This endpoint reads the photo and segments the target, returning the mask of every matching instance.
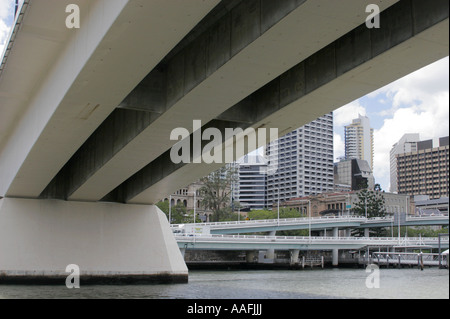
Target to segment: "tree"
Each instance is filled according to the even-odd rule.
[[[352,211],[354,215],[359,215],[364,216],[368,218],[381,217],[385,217],[386,215],[385,201],[384,197],[381,192],[381,188],[377,187],[378,191],[374,191],[366,189],[360,190],[357,195],[358,197],[358,201],[355,205]],[[377,236],[384,234],[385,230],[381,228],[369,229],[369,234]],[[364,230],[362,229],[353,230],[353,234],[357,236],[364,236]]]
[[[170,208],[170,209],[171,224],[179,224],[192,223],[193,221],[193,211],[187,211],[186,207],[182,203],[178,203]],[[169,220],[169,202],[167,201],[161,201],[157,203],[157,207],[163,211],[166,215]],[[198,219],[195,220],[198,221]]]
[[[225,219],[229,219],[232,213],[230,205],[231,201],[230,194],[231,196],[232,189],[231,185],[236,181],[235,169],[229,166],[225,166],[201,179],[203,185],[199,191],[202,198],[202,204],[206,209],[210,209],[212,212],[212,221],[220,221]]]

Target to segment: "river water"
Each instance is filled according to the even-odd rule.
[[[153,299],[329,299],[333,298],[396,299],[449,299],[449,271],[444,269],[426,268],[422,271],[416,268],[408,269],[379,269],[379,287],[367,288],[368,276],[373,276],[376,272],[368,272],[364,269],[341,269],[322,269],[254,271],[190,271],[188,284],[149,285],[91,286],[82,286],[78,289],[67,289],[64,284],[60,286],[32,286],[0,285],[0,299],[63,298],[98,298],[113,299],[124,298]],[[368,284],[376,282],[372,280]]]

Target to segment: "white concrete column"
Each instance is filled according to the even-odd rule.
[[[268,249],[266,252],[266,259],[268,259],[274,261],[275,257],[275,249]],[[276,231],[270,231],[268,235],[269,236],[276,236]]]
[[[366,238],[370,237],[369,228],[365,228],[364,231],[364,237],[368,237]]]
[[[298,249],[293,249],[295,250],[290,250],[290,264],[293,265],[297,264],[298,263],[299,251]]]
[[[258,251],[247,251],[246,254],[246,262],[249,263],[254,263],[258,256]]]
[[[155,205],[132,205],[98,202],[70,202],[66,201],[2,198],[0,202],[0,283],[29,283],[37,281],[65,285],[66,267],[72,264],[79,266],[81,284],[101,282],[187,282],[188,270],[168,223],[166,216]]]
[[[332,252],[332,266],[338,266],[338,258],[339,250],[337,249],[333,249]],[[338,238],[339,236],[339,231],[338,227],[334,227],[333,230],[333,236],[334,238]]]
[[[339,250],[337,249],[333,249],[332,252],[332,266],[338,266],[338,258]]]
[[[334,227],[333,230],[333,236],[334,238],[338,238],[339,236],[339,231],[338,227]]]

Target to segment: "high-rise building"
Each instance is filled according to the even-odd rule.
[[[394,193],[398,193],[397,176],[397,160],[396,155],[406,153],[413,152],[417,151],[417,144],[420,140],[420,137],[418,133],[412,134],[406,134],[396,143],[392,147],[390,154],[390,192]]]
[[[233,200],[238,201],[241,208],[251,210],[266,209],[266,178],[267,160],[261,155],[247,155],[237,161],[235,168],[237,176],[236,181],[233,186]]]
[[[434,199],[449,196],[449,137],[439,138],[439,145],[433,148],[433,140],[429,140],[417,142],[417,149],[413,151],[396,155],[397,161],[397,173],[398,193],[412,195],[428,195],[430,199]]]
[[[267,188],[267,206],[270,207],[279,200],[284,201],[293,198],[311,195],[333,190],[333,114],[329,113],[308,124],[289,133],[266,147],[266,153],[268,161]]]
[[[370,121],[368,117],[359,115],[358,119],[354,119],[350,125],[345,126],[345,159],[357,159],[366,160],[373,172],[373,149],[374,147],[373,130],[370,126]]]

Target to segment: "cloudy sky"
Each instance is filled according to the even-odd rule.
[[[359,114],[368,116],[375,132],[374,137],[374,174],[376,181],[384,190],[389,191],[389,152],[393,144],[397,142],[405,133],[419,133],[422,140],[433,139],[449,135],[449,58],[447,57],[412,74],[336,110],[334,114],[334,159],[344,155],[344,126],[350,124]],[[0,0],[0,53],[2,55],[13,19],[14,0]]]
[[[13,10],[14,2],[13,0],[0,0],[0,55],[4,56],[3,55],[4,46],[9,34],[10,27],[12,23]]]
[[[420,140],[435,139],[449,135],[449,58],[447,57],[394,82],[370,94],[344,106],[334,112],[334,151],[335,159],[345,154],[344,145],[344,126],[349,124],[360,114],[368,117],[374,130],[374,174],[376,181],[384,190],[389,191],[389,153],[392,146],[406,133],[420,133]]]

